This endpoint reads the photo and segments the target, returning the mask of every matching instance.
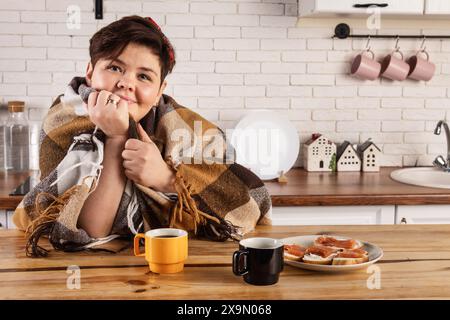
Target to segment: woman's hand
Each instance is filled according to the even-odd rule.
[[[103,131],[108,138],[113,138],[127,136],[128,132],[129,123],[128,106],[128,102],[106,90],[103,90],[99,92],[93,92],[89,95],[87,107],[90,119],[97,127]],[[109,99],[113,100],[118,103],[109,102]]]
[[[175,183],[175,174],[163,159],[157,147],[149,137],[143,128],[138,123],[138,130],[142,141],[135,139],[128,139],[125,144],[125,148],[122,154],[124,160],[123,165],[125,169],[125,175],[130,179],[137,183],[154,189],[161,192],[175,192],[174,181]]]

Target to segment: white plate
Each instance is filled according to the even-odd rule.
[[[231,139],[231,143],[236,151],[236,162],[251,170],[262,180],[268,180],[278,178],[281,174],[281,170],[285,173],[291,169],[298,157],[300,144],[298,134],[296,129],[288,119],[274,112],[266,110],[262,110],[252,112],[240,120],[234,129]]]
[[[373,244],[359,240],[365,245],[361,248],[368,252],[369,256],[369,261],[364,263],[351,265],[318,265],[305,263],[297,261],[293,261],[285,259],[284,262],[289,265],[300,268],[309,270],[331,272],[343,272],[364,269],[373,264],[382,258],[383,252],[381,248]],[[305,236],[300,236],[281,239],[284,244],[293,244],[300,245],[304,247],[308,247],[313,245],[316,238],[321,235],[307,235]],[[340,239],[349,239],[351,238],[335,235],[325,235],[330,236]]]

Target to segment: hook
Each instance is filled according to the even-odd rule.
[[[395,47],[396,51],[399,51],[400,47],[398,46],[399,40],[400,38],[398,34],[396,37],[396,42]]]
[[[423,52],[426,50],[426,46],[424,45],[426,40],[426,36],[424,35],[423,34],[423,38],[420,49],[421,49],[422,53]]]
[[[370,47],[369,44],[371,39],[369,34],[368,36],[366,46],[366,50],[369,51],[370,51]]]

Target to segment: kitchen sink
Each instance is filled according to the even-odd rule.
[[[442,170],[435,167],[414,167],[412,168],[406,168],[392,171],[390,175],[392,179],[402,183],[420,186],[427,187],[441,188],[450,189],[450,173]]]

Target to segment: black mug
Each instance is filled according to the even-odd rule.
[[[277,283],[279,278],[279,274],[283,269],[284,263],[283,256],[284,248],[283,244],[280,240],[269,238],[250,238],[239,241],[239,250],[234,252],[233,257],[233,274],[244,277],[245,282],[255,285],[269,285]]]

